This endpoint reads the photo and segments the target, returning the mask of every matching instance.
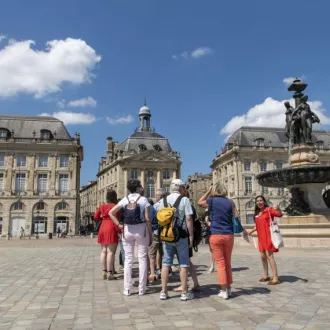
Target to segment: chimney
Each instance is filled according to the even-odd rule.
[[[108,155],[111,151],[112,153],[113,144],[112,140],[114,139],[111,137],[107,137],[107,153]]]

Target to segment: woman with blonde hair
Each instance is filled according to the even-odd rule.
[[[216,183],[215,185],[210,187],[206,193],[199,200],[198,205],[205,208],[208,208],[209,213],[210,229],[211,234],[210,239],[210,246],[216,262],[219,282],[221,289],[219,295],[220,298],[227,299],[231,296],[231,285],[233,282],[232,277],[231,258],[234,242],[234,224],[233,220],[234,216],[239,216],[234,202],[232,200],[227,198],[227,190],[224,185],[220,183]],[[246,230],[243,235],[247,235]]]

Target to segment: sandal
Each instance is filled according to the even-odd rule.
[[[272,279],[272,280],[268,282],[268,285],[277,285],[281,283],[279,279],[275,280]]]
[[[267,278],[263,277],[258,281],[261,282],[267,282],[271,280],[270,277],[265,277]]]
[[[190,290],[194,292],[199,292],[200,290],[200,285],[197,285],[195,286]]]
[[[117,280],[117,279],[112,272],[108,272],[108,276],[107,279],[108,281],[113,280]]]
[[[157,279],[156,275],[149,275],[148,278],[148,280],[150,283],[151,284],[157,280]]]

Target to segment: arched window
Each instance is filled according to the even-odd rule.
[[[36,206],[36,210],[40,210],[38,211],[43,210],[45,209],[45,203],[43,202],[38,202]]]
[[[161,152],[162,150],[162,149],[159,145],[155,145],[154,148],[157,152]]]
[[[139,147],[140,151],[146,151],[147,149],[147,148],[144,144],[140,144]]]
[[[18,201],[14,203],[11,208],[13,211],[17,211],[24,210],[24,204],[20,201]]]
[[[50,131],[45,129],[42,129],[40,132],[40,138],[43,140],[48,140],[52,138],[52,135]]]
[[[322,141],[317,141],[315,144],[316,148],[319,149],[324,149],[324,142]]]
[[[251,199],[250,201],[246,203],[246,208],[250,209],[254,207],[254,203]]]
[[[68,209],[68,205],[65,201],[61,201],[63,202],[58,203],[56,207],[56,210],[66,210]]]
[[[5,138],[9,138],[11,135],[9,130],[5,128],[0,128],[0,138],[5,139]]]
[[[259,139],[255,139],[254,144],[255,146],[260,147],[264,147],[264,139],[262,138],[257,138]]]

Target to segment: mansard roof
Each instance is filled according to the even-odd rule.
[[[232,144],[237,145],[243,147],[251,147],[255,146],[257,140],[263,139],[265,146],[269,146],[270,143],[272,147],[276,147],[283,148],[288,147],[288,138],[285,136],[283,128],[252,127],[242,127],[231,135],[227,141],[226,145]],[[324,145],[324,149],[330,149],[330,134],[326,131],[318,130],[314,130],[312,136],[312,142],[323,141]]]
[[[49,116],[35,116],[13,115],[0,115],[0,128],[6,129],[10,132],[14,132],[14,138],[41,138],[41,131],[49,131],[52,135],[56,134],[56,139],[68,140],[72,140],[72,138],[68,132],[62,121],[53,117]]]
[[[145,145],[146,150],[155,150],[155,148],[160,147],[161,151],[171,152],[172,150],[167,138],[166,138],[154,131],[135,131],[131,136],[126,139],[118,146],[118,150],[127,151],[134,151],[139,152],[142,145]]]

